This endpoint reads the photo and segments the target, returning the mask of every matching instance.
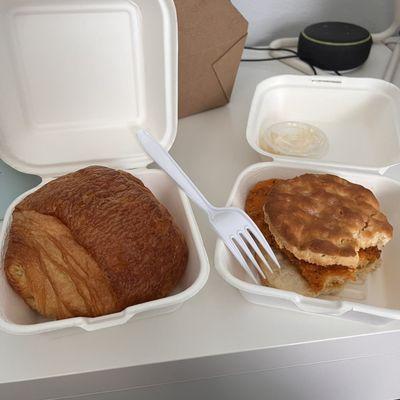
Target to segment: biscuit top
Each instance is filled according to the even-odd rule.
[[[269,228],[280,248],[286,248],[297,258],[311,263],[325,266],[332,265],[339,265],[356,268],[359,262],[358,250],[370,247],[382,248],[392,237],[393,229],[379,209],[378,201],[372,192],[360,185],[354,184],[346,180],[333,175],[305,174],[289,180],[283,180],[274,185],[269,193],[264,207],[265,219]]]

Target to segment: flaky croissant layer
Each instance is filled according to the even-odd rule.
[[[5,270],[9,283],[28,305],[46,317],[59,319],[77,316],[97,316],[120,311],[128,306],[164,297],[174,289],[183,275],[188,260],[188,250],[183,236],[168,211],[140,181],[128,173],[98,166],[94,166],[57,178],[25,198],[14,210],[5,259]]]

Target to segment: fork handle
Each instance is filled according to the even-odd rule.
[[[172,178],[191,200],[210,215],[214,214],[215,207],[210,204],[204,196],[171,156],[149,133],[141,129],[137,134],[138,139],[143,148],[152,159]]]

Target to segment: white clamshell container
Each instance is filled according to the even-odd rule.
[[[336,167],[342,169],[363,170],[384,174],[390,167],[400,163],[400,89],[384,80],[362,78],[298,76],[282,75],[265,80],[257,86],[251,106],[246,133],[248,142],[253,149],[259,153],[262,160],[271,159],[304,164]],[[259,144],[259,137],[262,126],[268,126],[287,121],[307,123],[317,127],[328,137],[328,151],[322,158],[316,159],[299,158],[274,154],[263,150]]]
[[[398,289],[400,281],[399,255],[400,243],[400,183],[381,175],[389,168],[400,163],[400,90],[392,84],[375,79],[341,78],[322,78],[303,76],[278,76],[261,82],[256,89],[250,112],[247,129],[248,142],[262,157],[274,160],[253,165],[242,172],[236,180],[228,201],[228,206],[236,206],[243,209],[248,192],[259,181],[275,178],[288,179],[306,173],[331,173],[368,188],[376,195],[383,211],[394,228],[394,238],[383,250],[382,265],[362,282],[348,283],[338,295],[312,298],[292,292],[254,284],[250,281],[220,240],[216,241],[215,266],[222,277],[239,291],[250,302],[262,305],[339,317],[375,324],[383,324],[400,318],[400,293]],[[316,160],[277,155],[266,152],[259,147],[258,141],[261,125],[266,121],[272,124],[287,121],[298,121],[311,124],[323,130],[329,139],[329,151],[320,159]]]
[[[197,293],[208,280],[209,266],[203,243],[188,200],[164,172],[145,168],[151,161],[137,142],[135,132],[143,127],[153,134],[165,148],[169,149],[175,140],[177,125],[177,24],[173,0],[4,0],[0,6],[0,157],[17,170],[38,175],[43,178],[42,185],[58,176],[89,165],[97,164],[126,170],[139,178],[169,210],[184,233],[189,249],[189,260],[186,272],[175,292],[165,298],[132,306],[119,313],[93,318],[72,318],[55,321],[45,320],[32,310],[13,292],[5,277],[3,266],[8,234],[15,205],[36,188],[18,197],[6,212],[0,238],[1,263],[0,268],[0,329],[17,334],[31,334],[71,327],[79,327],[89,331],[122,324],[133,318],[149,316],[173,311]]]

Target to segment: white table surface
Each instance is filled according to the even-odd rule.
[[[200,293],[174,313],[154,318],[134,321],[122,326],[89,333],[76,329],[31,336],[16,336],[0,333],[0,398],[22,398],[17,394],[29,391],[31,399],[73,395],[195,379],[244,373],[255,371],[348,360],[368,359],[372,357],[394,357],[391,369],[400,367],[400,321],[379,327],[338,319],[262,307],[246,302],[235,289],[227,285],[212,268],[215,237],[201,212],[194,209],[210,259],[212,269],[209,281]],[[293,73],[290,69],[278,62],[242,64],[231,103],[225,107],[180,120],[177,140],[172,153],[209,199],[217,205],[223,205],[239,172],[247,166],[258,161],[258,156],[248,145],[245,138],[245,128],[250,102],[256,84],[264,78],[281,73]],[[388,173],[400,180],[400,168]],[[23,385],[11,384],[22,381],[27,384]],[[395,385],[392,390],[400,389]]]

